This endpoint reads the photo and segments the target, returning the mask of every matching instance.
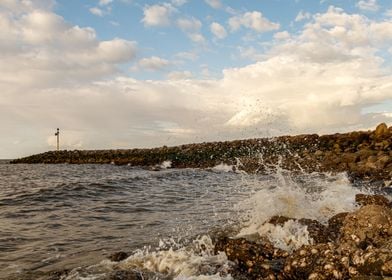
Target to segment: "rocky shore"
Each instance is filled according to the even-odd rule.
[[[280,137],[194,144],[171,147],[164,147],[148,149],[112,150],[98,150],[84,151],[80,150],[68,151],[53,151],[14,160],[11,163],[45,163],[56,164],[60,163],[79,164],[110,164],[151,167],[156,169],[165,161],[170,161],[173,168],[210,168],[222,163],[230,165],[235,165],[240,169],[250,172],[264,172],[274,168],[278,165],[283,168],[294,171],[299,170],[307,172],[319,171],[336,172],[347,172],[352,179],[380,181],[392,179],[392,127],[388,128],[386,124],[382,123],[373,131],[358,131],[347,133],[327,135],[320,136],[316,134]]]
[[[250,241],[244,238],[232,239],[226,237],[218,238],[215,245],[215,252],[224,251],[229,259],[234,263],[233,275],[235,279],[359,279],[392,279],[392,204],[385,197],[378,195],[372,196],[360,194],[356,196],[356,201],[361,207],[353,213],[340,213],[330,218],[326,226],[314,220],[302,219],[298,222],[307,226],[309,234],[313,241],[312,245],[305,245],[291,253],[275,248],[268,240],[262,239],[255,241]],[[281,225],[293,219],[287,217],[274,217],[268,222],[277,225]]]

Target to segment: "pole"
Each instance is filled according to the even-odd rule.
[[[57,133],[56,131],[55,136],[57,136],[57,151],[59,151],[59,128],[57,128]]]

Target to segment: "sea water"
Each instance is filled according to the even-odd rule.
[[[354,199],[356,193],[373,191],[352,185],[345,174],[293,174],[279,168],[269,174],[257,175],[240,172],[234,167],[222,164],[212,169],[170,169],[170,163],[165,162],[155,171],[127,166],[101,165],[20,165],[0,164],[0,279],[36,279],[52,271],[71,270],[66,279],[103,279],[114,270],[124,269],[144,272],[157,279],[231,279],[229,262],[223,252],[215,256],[212,239],[217,232],[236,237],[257,234],[265,236],[271,240],[275,246],[289,251],[312,242],[305,227],[293,221],[288,222],[281,226],[274,226],[264,223],[275,214],[296,218],[311,218],[324,223],[336,213],[354,210],[356,206]],[[106,257],[116,251],[130,252],[130,258],[120,262],[110,262]]]

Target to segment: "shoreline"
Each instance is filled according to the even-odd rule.
[[[382,123],[374,131],[358,131],[326,135],[308,134],[293,136],[283,136],[271,138],[265,138],[219,142],[209,142],[197,144],[188,144],[179,146],[144,149],[98,150],[51,151],[13,160],[9,163],[16,164],[22,163],[29,164],[112,164],[158,168],[164,161],[171,161],[171,168],[209,168],[222,164],[235,165],[241,170],[251,173],[262,173],[277,166],[292,171],[319,172],[347,172],[351,180],[364,180],[373,181],[392,180],[392,126],[388,128],[386,124]]]

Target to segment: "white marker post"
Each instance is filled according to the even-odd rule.
[[[57,133],[56,131],[55,136],[57,136],[57,151],[59,151],[59,128],[57,128]]]

